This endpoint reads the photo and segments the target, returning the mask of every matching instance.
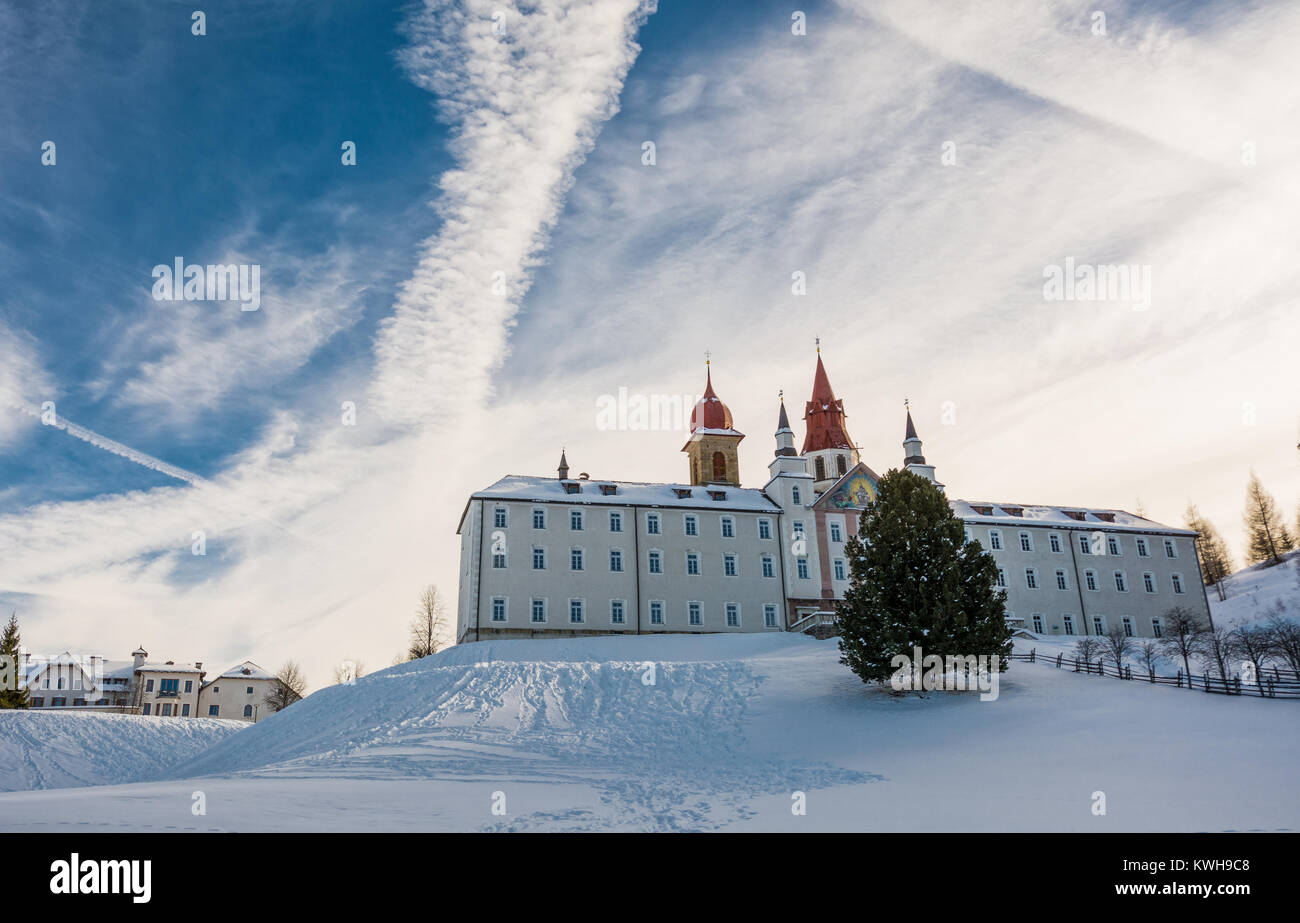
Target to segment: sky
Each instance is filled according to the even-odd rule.
[[[682,421],[610,420],[599,412],[624,389],[628,401],[702,393],[706,358],[740,431],[742,483],[763,486],[782,392],[799,440],[818,344],[863,460],[879,473],[901,464],[904,400],[950,497],[1129,509],[1175,525],[1193,500],[1240,555],[1245,484],[1253,469],[1293,522],[1300,493],[1297,294],[1300,287],[1300,7],[1287,3],[1090,3],[999,0],[977,5],[858,0],[817,3],[549,0],[534,2],[225,2],[194,22],[194,3],[0,2],[0,566],[0,609],[17,611],[28,648],[122,656],[142,643],[156,659],[277,665],[296,658],[315,687],[345,658],[376,670],[401,653],[420,590],[438,585],[454,622],[459,518],[469,495],[507,474],[553,474],[562,446],[574,470],[615,480],[687,480]],[[156,266],[256,267],[259,298],[158,299]],[[1051,279],[1131,266],[1132,289],[1051,288]]]

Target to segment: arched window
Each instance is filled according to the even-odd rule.
[[[252,717],[253,713],[253,705],[245,705],[243,713],[244,717]]]
[[[816,480],[820,481],[826,479],[826,467],[824,457],[818,456],[815,460],[815,472]]]
[[[727,464],[725,454],[720,451],[716,451],[713,455],[713,479],[716,481],[723,481],[727,480]]]
[[[845,455],[836,455],[836,462],[837,472],[841,477],[847,472]]]

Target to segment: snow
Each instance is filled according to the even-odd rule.
[[[1214,587],[1207,588],[1212,617],[1216,625],[1229,627],[1267,621],[1280,601],[1290,618],[1300,619],[1300,550],[1283,556],[1283,563],[1270,567],[1256,565],[1236,572],[1226,579],[1227,600],[1220,601]]]
[[[998,700],[981,703],[978,692],[896,697],[862,683],[839,662],[837,643],[786,633],[765,635],[645,636],[476,642],[326,689],[173,765],[150,783],[0,794],[0,830],[66,829],[67,822],[98,830],[911,830],[1300,830],[1300,802],[1291,795],[1300,748],[1297,702],[1208,695],[1015,662],[1002,676]],[[190,814],[191,794],[205,792],[208,814]],[[807,815],[792,814],[793,793],[806,792]],[[1107,815],[1091,814],[1096,790],[1107,795]],[[498,797],[506,798],[504,814],[491,812]]]
[[[968,523],[991,524],[1050,525],[1065,529],[1086,530],[1154,532],[1161,534],[1195,536],[1195,532],[1184,528],[1168,526],[1122,510],[976,501],[955,499],[948,502],[957,517]],[[991,508],[990,514],[981,514],[977,508]],[[1083,515],[1081,520],[1068,515],[1067,511]],[[1007,509],[1020,509],[1021,515],[1013,515]]]
[[[190,718],[167,718],[37,709],[0,711],[0,792],[119,783],[154,777],[165,768],[193,756],[245,726],[245,722]]]
[[[749,511],[780,512],[778,505],[761,490],[723,485],[699,485],[592,480],[561,481],[555,478],[508,475],[489,487],[471,495],[471,499],[523,500],[557,502],[575,505],[651,506]],[[565,490],[564,484],[579,484],[581,493],[571,494]],[[710,490],[725,492],[725,499],[716,501],[710,498]],[[616,486],[615,494],[603,494],[600,489],[601,484]],[[691,491],[690,496],[679,497],[677,491]]]

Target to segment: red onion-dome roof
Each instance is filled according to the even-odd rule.
[[[729,409],[718,397],[712,388],[711,371],[706,374],[706,389],[704,394],[694,407],[691,417],[691,432],[701,428],[723,430],[733,428],[733,422],[732,415]]]

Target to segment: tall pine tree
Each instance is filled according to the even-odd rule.
[[[880,479],[876,501],[862,515],[858,534],[847,545],[852,580],[838,611],[841,659],[865,682],[884,682],[895,672],[890,658],[921,648],[923,656],[998,656],[1003,671],[1012,648],[1011,630],[1005,619],[1005,592],[996,589],[997,567],[993,558],[976,542],[966,542],[964,524],[953,514],[944,495],[930,481],[913,473],[894,469]]]
[[[16,613],[12,613],[0,636],[0,655],[12,658],[9,662],[14,676],[17,677],[22,666],[20,657],[21,641]],[[0,688],[0,709],[27,708],[31,705],[27,688]]]
[[[1249,563],[1253,564],[1266,561],[1276,564],[1280,562],[1280,555],[1291,548],[1292,540],[1284,524],[1275,500],[1263,487],[1257,476],[1252,470],[1248,484],[1247,498],[1243,518],[1247,530]]]
[[[1225,578],[1232,573],[1233,563],[1225,543],[1211,522],[1200,513],[1195,504],[1189,502],[1185,515],[1185,524],[1187,528],[1197,532],[1196,546],[1200,560],[1204,585],[1215,587],[1220,600],[1227,600]]]

